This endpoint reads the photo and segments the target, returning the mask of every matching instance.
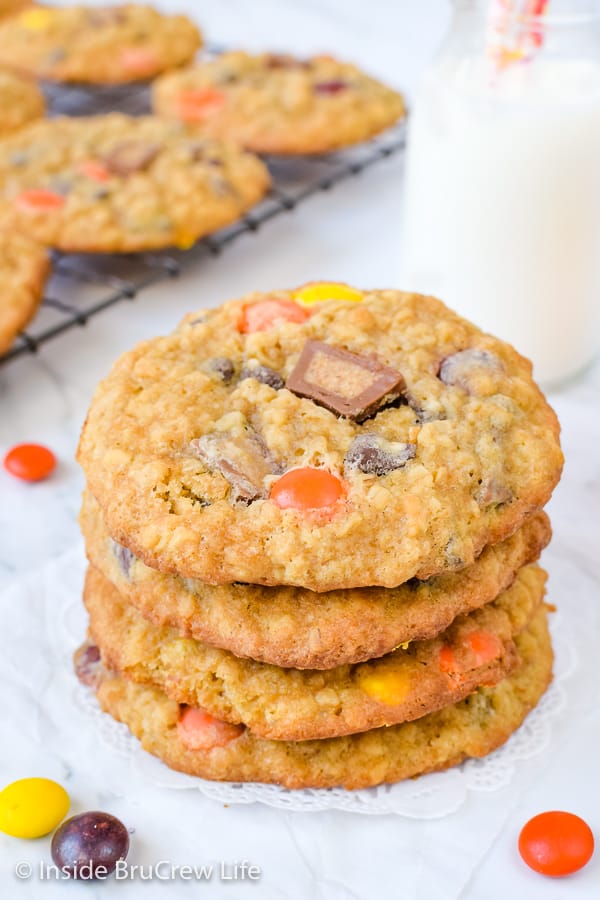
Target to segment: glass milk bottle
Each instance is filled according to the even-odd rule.
[[[578,0],[519,3],[508,0],[455,0],[452,26],[443,47],[426,76],[412,113],[409,135],[406,203],[402,252],[403,286],[435,295],[476,324],[506,340],[534,362],[534,377],[548,388],[580,372],[592,359],[600,346],[600,3]]]

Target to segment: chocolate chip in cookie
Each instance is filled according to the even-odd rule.
[[[391,442],[374,433],[367,433],[358,436],[354,439],[344,459],[344,471],[353,470],[358,470],[366,474],[373,474],[382,477],[390,472],[403,467],[416,456],[416,445],[411,443]]]
[[[251,378],[255,379],[261,383],[270,386],[275,390],[279,390],[284,387],[285,383],[283,378],[272,368],[262,365],[251,363],[243,367],[240,376],[240,380]]]
[[[103,161],[112,174],[124,177],[146,170],[155,159],[161,150],[160,145],[134,140],[126,140],[118,143],[103,157]]]
[[[278,473],[278,468],[275,464],[262,438],[250,429],[246,434],[236,435],[225,432],[212,433],[193,440],[190,445],[192,452],[202,460],[209,470],[218,472],[231,484],[233,500],[248,503],[268,495],[264,484],[266,476]]]

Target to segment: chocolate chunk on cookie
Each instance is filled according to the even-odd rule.
[[[253,378],[263,384],[270,386],[275,390],[279,390],[284,387],[285,383],[281,375],[271,368],[263,365],[249,365],[244,366],[240,374],[240,381],[249,378]]]
[[[362,356],[324,342],[309,340],[304,347],[294,369],[287,380],[286,387],[299,396],[310,399],[339,415],[360,422],[372,416],[382,407],[390,404],[401,397],[406,385],[401,373],[383,364],[374,356]]]
[[[264,480],[269,475],[278,473],[278,469],[271,457],[263,440],[255,432],[249,431],[245,434],[239,435],[224,433],[207,434],[192,441],[190,447],[194,454],[200,458],[210,470],[219,472],[231,484],[233,500],[247,503],[267,496]]]
[[[160,145],[147,143],[135,140],[127,140],[118,143],[106,154],[101,158],[111,173],[119,176],[126,177],[135,173],[145,171],[155,159],[161,150]]]
[[[349,449],[344,460],[344,471],[353,470],[358,470],[366,474],[373,474],[379,476],[383,476],[396,469],[401,468],[416,455],[416,447],[414,443],[391,442],[372,432],[356,436]]]

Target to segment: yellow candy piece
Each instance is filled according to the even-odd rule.
[[[329,300],[340,300],[355,303],[363,301],[363,294],[356,289],[342,283],[326,282],[313,282],[306,285],[294,292],[293,296],[296,301],[304,305],[309,306],[328,301]]]
[[[62,786],[49,779],[36,777],[21,779],[11,783],[0,792],[0,831],[13,837],[32,839],[43,836],[54,830],[67,814],[70,806],[70,798]]]
[[[37,31],[42,31],[47,29],[55,18],[54,12],[47,9],[36,8],[27,10],[20,15],[19,22],[22,26],[30,30]]]
[[[379,702],[389,705],[396,705],[403,701],[410,692],[412,684],[406,674],[391,670],[386,672],[375,673],[366,670],[359,673],[358,679],[360,688],[371,697]]]
[[[185,250],[189,249],[196,243],[198,239],[197,235],[193,235],[182,232],[176,236],[176,245],[178,249]]]

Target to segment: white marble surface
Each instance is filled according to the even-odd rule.
[[[212,897],[321,898],[332,900],[400,895],[407,900],[498,900],[511,892],[519,900],[592,900],[600,895],[600,858],[573,879],[548,882],[523,868],[514,847],[520,826],[531,815],[548,808],[566,808],[585,816],[600,837],[600,781],[597,775],[600,715],[596,702],[600,580],[597,563],[600,528],[599,408],[600,370],[598,365],[552,398],[562,422],[567,463],[563,480],[550,505],[556,536],[544,559],[551,576],[550,597],[570,620],[580,666],[571,683],[568,712],[547,753],[524,764],[512,787],[496,794],[471,796],[459,812],[439,822],[407,822],[391,817],[353,817],[344,813],[295,814],[255,807],[224,807],[195,796],[151,788],[121,773],[120,779],[107,781],[107,763],[89,735],[81,737],[80,764],[72,767],[70,782],[78,809],[101,807],[136,823],[137,859],[173,858],[188,863],[210,859],[248,859],[264,868],[260,885],[211,884],[203,887]],[[73,458],[78,433],[94,386],[120,352],[144,337],[169,330],[184,312],[248,291],[323,277],[384,286],[396,284],[400,255],[399,226],[402,201],[402,161],[397,157],[326,195],[314,198],[297,211],[236,242],[221,259],[209,260],[177,281],[146,291],[137,301],[110,309],[87,325],[46,345],[37,358],[24,358],[0,370],[0,453],[19,441],[39,441],[53,448],[61,461],[55,476],[41,485],[24,485],[0,473],[0,609],[14,602],[16,581],[61,554],[77,540],[76,518],[82,479]],[[411,91],[444,29],[448,10],[443,0],[373,0],[369,5],[358,0],[182,0],[161,5],[196,11],[212,41],[308,51],[327,49],[360,61],[376,73]],[[11,704],[10,685],[0,695],[4,712],[0,759],[1,782],[20,775],[49,773],[67,778],[59,733],[46,743],[45,734],[20,734],[28,716]],[[36,882],[16,883],[12,870],[16,860],[48,856],[46,842],[23,846],[3,837],[0,841],[0,894],[13,897],[50,898],[54,888]],[[472,848],[472,873],[453,874],[452,841],[457,848]],[[165,884],[120,885],[129,897],[143,897],[165,889]],[[77,885],[74,891],[101,897],[107,888]],[[191,892],[186,883],[168,884],[169,897]],[[23,666],[39,665],[38,644]],[[13,748],[22,745],[20,766]]]

